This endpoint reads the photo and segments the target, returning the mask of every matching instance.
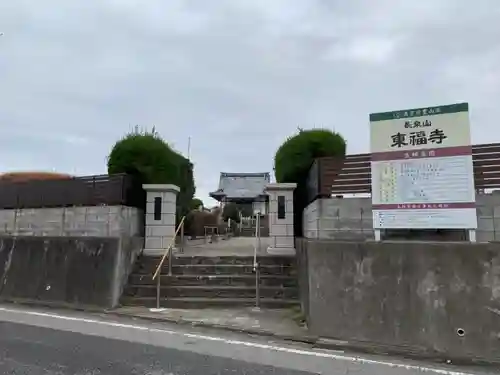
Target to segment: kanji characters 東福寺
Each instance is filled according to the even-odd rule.
[[[399,132],[391,136],[392,143],[390,147],[396,147],[400,148],[404,146],[416,146],[427,145],[428,143],[437,144],[442,144],[444,140],[448,138],[444,133],[442,129],[435,128],[428,135],[424,130],[407,133],[403,133]]]

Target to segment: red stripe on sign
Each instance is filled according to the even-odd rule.
[[[440,148],[428,148],[424,149],[420,148],[390,151],[386,152],[377,152],[371,154],[371,161],[383,161],[407,159],[424,158],[444,157],[472,155],[472,146],[463,146]]]
[[[372,205],[372,209],[377,210],[402,210],[427,209],[425,210],[434,209],[457,209],[472,208],[476,208],[476,202],[459,202],[457,203],[417,203],[395,204],[376,204]]]

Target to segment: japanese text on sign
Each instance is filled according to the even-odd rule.
[[[403,133],[399,132],[391,136],[392,142],[391,147],[396,147],[400,148],[407,145],[413,146],[426,145],[430,143],[437,144],[442,144],[444,139],[448,138],[441,129],[434,129],[428,134],[424,131],[419,131],[408,133]]]
[[[438,107],[431,108],[426,108],[413,110],[397,112],[394,113],[394,118],[416,117],[421,116],[440,114],[441,113],[441,109],[442,108]]]
[[[413,121],[405,121],[404,127],[407,128],[411,128],[428,127],[432,126],[432,122],[430,120],[420,121],[417,120]]]

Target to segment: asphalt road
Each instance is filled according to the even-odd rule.
[[[318,350],[307,346],[282,342],[272,342],[262,338],[207,330],[92,314],[77,313],[62,311],[26,309],[18,306],[0,305],[0,374],[33,375],[118,375],[135,374],[170,375],[253,374],[294,375],[319,374],[355,374],[364,375],[419,374],[423,372],[430,374],[452,375],[493,373],[487,371],[449,366],[441,367],[409,361],[401,361],[378,357],[356,356],[333,351]]]

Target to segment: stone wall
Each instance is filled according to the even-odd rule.
[[[125,283],[142,246],[142,238],[78,237],[0,236],[0,300],[8,301],[33,302],[55,305],[74,306],[80,307],[91,306],[110,308],[117,305]]]
[[[374,239],[372,217],[371,198],[367,198],[331,198],[314,200],[304,211],[303,220],[305,238],[348,240]],[[478,195],[476,199],[478,220],[477,241],[482,242],[500,240],[500,193]],[[466,238],[465,231],[445,231],[445,235],[440,237],[449,240],[461,240]],[[435,239],[430,232],[426,239]],[[393,234],[384,236],[394,238]]]
[[[302,302],[311,334],[323,337],[341,340],[381,350],[424,355],[435,355],[441,358],[476,358],[500,362],[500,348],[498,344],[500,335],[500,245],[496,243],[406,242],[374,242],[297,240],[300,285]]]
[[[51,236],[91,236],[102,237],[143,236],[143,214],[140,209],[124,206],[93,206],[91,207],[74,207],[52,208],[0,210],[0,234],[16,235]]]

